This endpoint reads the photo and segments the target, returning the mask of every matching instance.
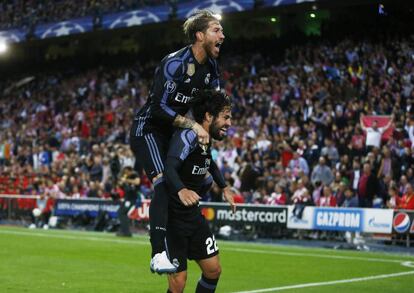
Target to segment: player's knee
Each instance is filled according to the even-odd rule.
[[[187,275],[185,274],[176,274],[178,275],[174,275],[174,277],[170,277],[169,280],[169,290],[173,293],[182,293],[184,290],[186,283]]]
[[[217,264],[217,265],[208,269],[203,271],[203,275],[209,279],[219,279],[220,275],[221,275],[222,269],[220,264]]]

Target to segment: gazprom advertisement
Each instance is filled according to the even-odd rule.
[[[373,233],[392,233],[392,228],[393,210],[375,209],[362,209],[358,208],[354,209],[342,208],[328,208],[306,207],[300,217],[294,213],[294,208],[289,206],[288,213],[288,220],[287,227],[290,229],[306,229],[317,230],[340,231],[362,232]]]
[[[361,232],[363,224],[363,218],[364,214],[362,209],[354,209],[316,208],[314,215],[314,229],[323,230],[342,231],[346,231]]]

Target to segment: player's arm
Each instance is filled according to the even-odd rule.
[[[182,68],[181,62],[179,63],[172,61],[168,60],[161,63],[161,64],[156,70],[154,77],[154,83],[151,92],[151,110],[153,117],[163,121],[168,124],[172,125],[178,114],[170,106],[170,102],[175,96],[177,92],[177,82],[179,82],[181,78],[181,74]]]
[[[165,122],[166,123],[181,128],[189,128],[193,130],[204,139],[208,135],[200,125],[191,119],[181,116],[171,108],[171,103],[174,99],[177,93],[177,88],[184,78],[185,72],[185,63],[179,58],[168,58],[162,61],[160,66],[156,70],[154,78],[154,82],[151,94],[151,108],[153,117]]]
[[[210,61],[212,73],[211,82],[210,80],[209,86],[211,89],[220,90],[220,73],[217,62],[215,59],[210,58]]]
[[[227,185],[223,176],[217,165],[214,160],[211,160],[209,171],[212,176],[215,183],[222,189],[226,188],[227,186]]]
[[[197,144],[196,135],[195,131],[187,130],[179,131],[174,134],[170,142],[170,146],[165,164],[165,168],[164,172],[167,183],[169,187],[173,193],[178,195],[182,203],[186,206],[190,206],[199,203],[197,202],[201,199],[198,194],[193,191],[186,188],[179,175],[179,171],[181,168],[184,161],[188,156],[194,149]]]
[[[209,171],[212,176],[214,181],[223,191],[223,196],[225,200],[229,203],[233,211],[234,213],[236,209],[236,206],[234,202],[234,193],[231,189],[229,185],[228,187],[223,176],[216,163],[215,163],[213,159],[210,164]]]
[[[153,93],[151,94],[152,104],[152,113],[154,117],[176,127],[183,128],[193,129],[196,133],[200,140],[200,143],[207,144],[209,140],[209,135],[199,124],[194,121],[175,112],[170,106],[169,102],[175,98],[177,91],[178,83],[182,82],[185,74],[185,66],[183,61],[178,58],[169,58],[161,63],[155,74],[153,89]]]
[[[199,124],[195,122],[195,121],[180,115],[178,113],[173,122],[173,124],[175,127],[192,129],[197,135],[199,139],[201,144],[208,144],[209,140],[209,135],[203,127]]]

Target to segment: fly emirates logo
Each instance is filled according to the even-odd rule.
[[[195,175],[204,175],[208,172],[210,164],[210,159],[205,159],[205,166],[203,167],[196,165],[193,166],[192,174]]]

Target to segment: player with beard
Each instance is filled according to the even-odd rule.
[[[200,198],[200,192],[203,188],[203,181],[208,171],[221,188],[229,190],[220,171],[212,158],[210,150],[211,144],[201,145],[197,140],[197,133],[190,129],[176,130],[171,140],[165,167],[166,180],[170,191],[166,245],[169,258],[177,268],[177,273],[168,275],[169,287],[168,292],[183,292],[187,276],[187,259],[195,260],[203,272],[197,285],[196,292],[215,292],[221,271],[217,243],[198,205]],[[222,140],[225,136],[231,124],[231,103],[230,98],[221,92],[213,91],[202,91],[197,96],[197,100],[192,109],[195,121],[200,124],[213,139]],[[224,197],[230,204],[234,213],[236,208],[232,192],[223,192]]]
[[[152,249],[152,257],[150,265],[151,271],[159,273],[170,273],[175,271],[175,267],[170,263],[166,254],[164,244],[167,221],[168,198],[165,181],[163,177],[165,158],[171,136],[176,127],[192,130],[197,136],[198,142],[206,145],[209,141],[209,134],[200,124],[185,116],[189,109],[193,94],[198,90],[209,88],[219,88],[219,73],[216,59],[219,55],[221,45],[224,40],[223,29],[218,20],[212,13],[205,9],[196,13],[184,22],[183,30],[192,44],[165,57],[155,71],[153,84],[147,102],[136,115],[130,133],[130,144],[136,158],[137,164],[141,164],[154,187],[154,195],[149,209],[150,223],[150,238]]]

